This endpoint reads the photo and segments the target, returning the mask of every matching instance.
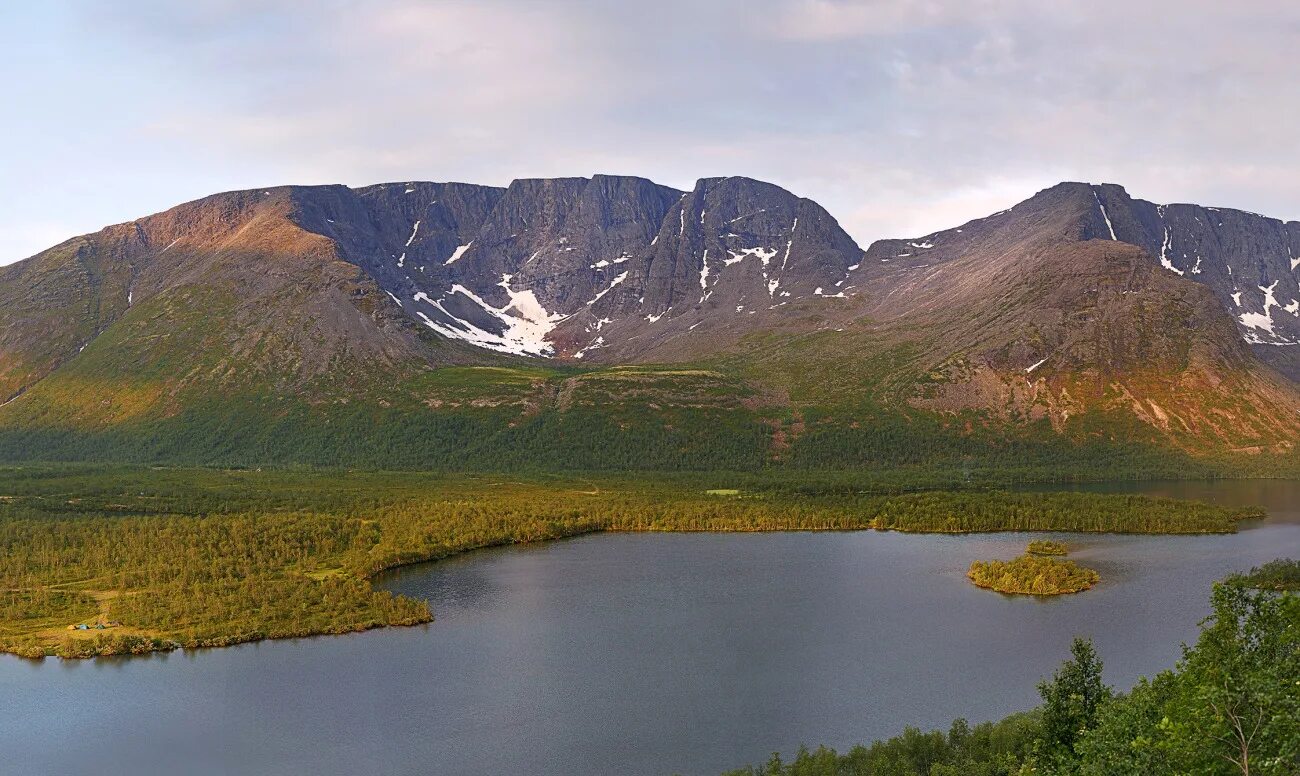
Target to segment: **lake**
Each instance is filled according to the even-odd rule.
[[[595,535],[535,546],[488,550],[392,572],[379,581],[388,589],[430,600],[438,621],[426,626],[135,658],[27,661],[0,655],[0,771],[24,774],[355,774],[708,774],[766,759],[770,752],[823,743],[839,748],[898,733],[907,724],[945,729],[953,718],[994,719],[1036,704],[1035,682],[1056,669],[1075,634],[1095,638],[1109,683],[1123,688],[1177,660],[1180,642],[1194,640],[1213,580],[1276,557],[1300,555],[1300,483],[1291,482],[1137,483],[1092,487],[1267,506],[1273,516],[1234,535],[1181,537],[1051,534],[1075,547],[1072,557],[1101,571],[1102,583],[1083,594],[1043,600],[1003,596],[971,586],[963,575],[971,560],[1014,557],[1034,534],[916,535],[869,532],[820,533]]]

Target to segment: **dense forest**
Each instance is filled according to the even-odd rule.
[[[1202,625],[1201,636],[1174,667],[1140,683],[1124,694],[1103,684],[1103,664],[1090,642],[1076,639],[1071,656],[1051,678],[1038,684],[1042,705],[1031,711],[973,727],[958,718],[946,733],[906,728],[900,736],[840,753],[824,747],[811,751],[803,747],[788,763],[775,753],[767,763],[730,772],[727,776],[1185,776],[1296,776],[1300,768],[1300,597],[1288,592],[1259,591],[1233,580],[1215,586],[1212,596],[1213,613]]]
[[[478,373],[525,370],[445,370],[435,371],[424,388],[441,410],[421,403],[324,402],[307,407],[270,394],[195,397],[180,411],[113,424],[89,423],[74,417],[20,416],[0,427],[0,462],[82,462],[238,467],[277,466],[349,467],[374,470],[555,472],[580,471],[833,471],[917,467],[1005,481],[1053,482],[1294,474],[1300,467],[1297,456],[1190,455],[1136,428],[1087,427],[1088,434],[1062,436],[1045,421],[1007,428],[978,413],[948,418],[875,404],[799,409],[784,407],[748,408],[742,387],[681,376],[683,370],[666,370],[635,393],[625,393],[626,384],[597,374],[583,374],[570,406],[562,411],[540,408],[572,372],[542,378],[530,372],[518,378],[551,386],[533,398],[518,382],[496,383]]]
[[[368,578],[384,569],[498,544],[533,542],[597,531],[726,531],[879,529],[919,531],[1055,530],[1172,533],[1226,532],[1260,511],[1123,495],[950,491],[900,492],[894,484],[854,484],[841,477],[784,479],[744,475],[544,476],[534,477],[331,471],[275,471],[66,466],[0,468],[0,649],[26,655],[55,654],[73,656],[221,645],[262,638],[338,632],[428,621],[426,604],[374,590]]]

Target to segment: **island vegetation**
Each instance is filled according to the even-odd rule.
[[[1278,559],[1252,569],[1247,573],[1233,576],[1230,581],[1242,585],[1259,589],[1279,591],[1300,591],[1300,560],[1292,559]]]
[[[380,626],[418,624],[432,618],[426,604],[376,589],[370,579],[386,569],[494,545],[543,541],[598,531],[726,531],[886,529],[916,531],[1068,530],[1161,533],[1228,532],[1260,510],[1231,509],[1191,502],[1070,492],[944,491],[902,492],[896,480],[852,483],[840,475],[789,477],[734,474],[508,476],[332,471],[277,471],[40,465],[0,469],[0,650],[31,656],[54,654],[71,657],[225,645],[258,639],[347,632]]]
[[[1098,572],[1061,557],[1067,552],[1062,544],[1048,541],[1030,543],[1025,553],[1010,561],[976,561],[971,564],[967,576],[976,586],[993,590],[1001,593],[1044,596],[1075,593],[1089,589],[1101,579]]]
[[[1196,645],[1185,648],[1177,665],[1121,694],[1103,683],[1103,666],[1090,641],[1075,640],[1071,657],[1051,678],[1038,684],[1042,704],[1035,709],[973,726],[958,718],[946,732],[905,728],[900,736],[855,747],[842,754],[830,748],[800,749],[788,762],[776,753],[764,764],[730,772],[725,776],[1185,776],[1292,776],[1300,772],[1300,599],[1291,592],[1258,591],[1232,581],[1214,586],[1211,616],[1204,622]]]
[[[1063,556],[1068,554],[1068,548],[1062,543],[1049,540],[1036,540],[1029,542],[1027,548],[1027,552],[1034,555],[1051,556]]]

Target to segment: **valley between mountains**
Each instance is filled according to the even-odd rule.
[[[991,467],[1036,478],[1295,473],[1300,422],[1300,224],[1224,208],[1146,203],[1112,184],[1061,183],[999,213],[933,234],[858,245],[819,204],[767,183],[739,177],[704,179],[685,192],[636,177],[518,180],[505,189],[461,183],[393,183],[365,187],[289,186],[219,194],[62,243],[0,270],[0,453],[8,461],[70,460],[243,466],[284,464],[458,470],[734,470],[907,466],[964,473]]]

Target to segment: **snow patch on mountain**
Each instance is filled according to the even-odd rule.
[[[620,264],[628,261],[632,258],[625,254],[624,254],[612,260],[601,259],[590,265],[590,269],[601,269],[616,264]]]
[[[593,341],[583,348],[573,354],[573,358],[578,359],[583,358],[586,353],[591,350],[598,349],[605,346],[605,341],[603,336],[598,336]]]
[[[625,271],[613,279],[608,287],[597,293],[595,297],[586,304],[590,306],[598,301],[616,287],[626,280],[630,273]]]
[[[1109,232],[1112,240],[1117,241],[1117,237],[1114,229],[1106,209],[1094,187],[1092,192],[1102,215]]]
[[[1184,271],[1176,267],[1168,256],[1168,252],[1172,243],[1171,232],[1168,225],[1164,225],[1164,232],[1160,255],[1160,263],[1167,269],[1181,276],[1185,274]],[[1158,212],[1163,220],[1165,206],[1158,207]],[[1199,257],[1194,271],[1199,271]]]
[[[469,243],[458,246],[444,263],[445,265],[449,265],[461,258],[472,245],[473,241]]]
[[[1270,286],[1257,286],[1265,295],[1262,313],[1249,312],[1243,313],[1238,317],[1238,321],[1244,326],[1256,331],[1246,333],[1245,340],[1254,344],[1289,345],[1297,343],[1286,340],[1274,330],[1275,323],[1272,318],[1272,308],[1277,308],[1294,314],[1293,309],[1300,310],[1300,303],[1293,301],[1285,307],[1278,303],[1275,296],[1276,289],[1280,281],[1274,281]],[[1259,331],[1265,332],[1273,339],[1265,339],[1258,334]],[[1233,296],[1239,298],[1240,293]]]
[[[1247,327],[1266,331],[1270,334],[1274,333],[1273,326],[1273,322],[1270,315],[1251,312],[1240,314],[1239,319],[1241,324]]]
[[[767,266],[773,257],[777,254],[777,250],[758,247],[753,248],[745,248],[738,252],[728,250],[729,258],[724,260],[724,266],[729,266],[739,262],[751,256],[757,256],[761,261],[764,266]]]
[[[791,251],[795,232],[797,231],[798,225],[798,218],[796,217],[793,222],[788,242],[781,266],[782,271],[787,266]]]
[[[423,291],[414,295],[414,301],[429,304],[456,325],[446,325],[433,320],[425,313],[417,310],[417,314],[428,327],[447,337],[460,340],[490,350],[518,355],[549,356],[554,355],[554,348],[545,338],[566,316],[548,313],[531,290],[516,291],[509,285],[513,275],[504,274],[498,285],[504,289],[510,301],[503,307],[495,307],[464,286],[456,283],[441,300],[432,300]],[[503,330],[499,333],[493,333],[453,315],[442,303],[449,297],[458,294],[468,299],[502,324]]]

